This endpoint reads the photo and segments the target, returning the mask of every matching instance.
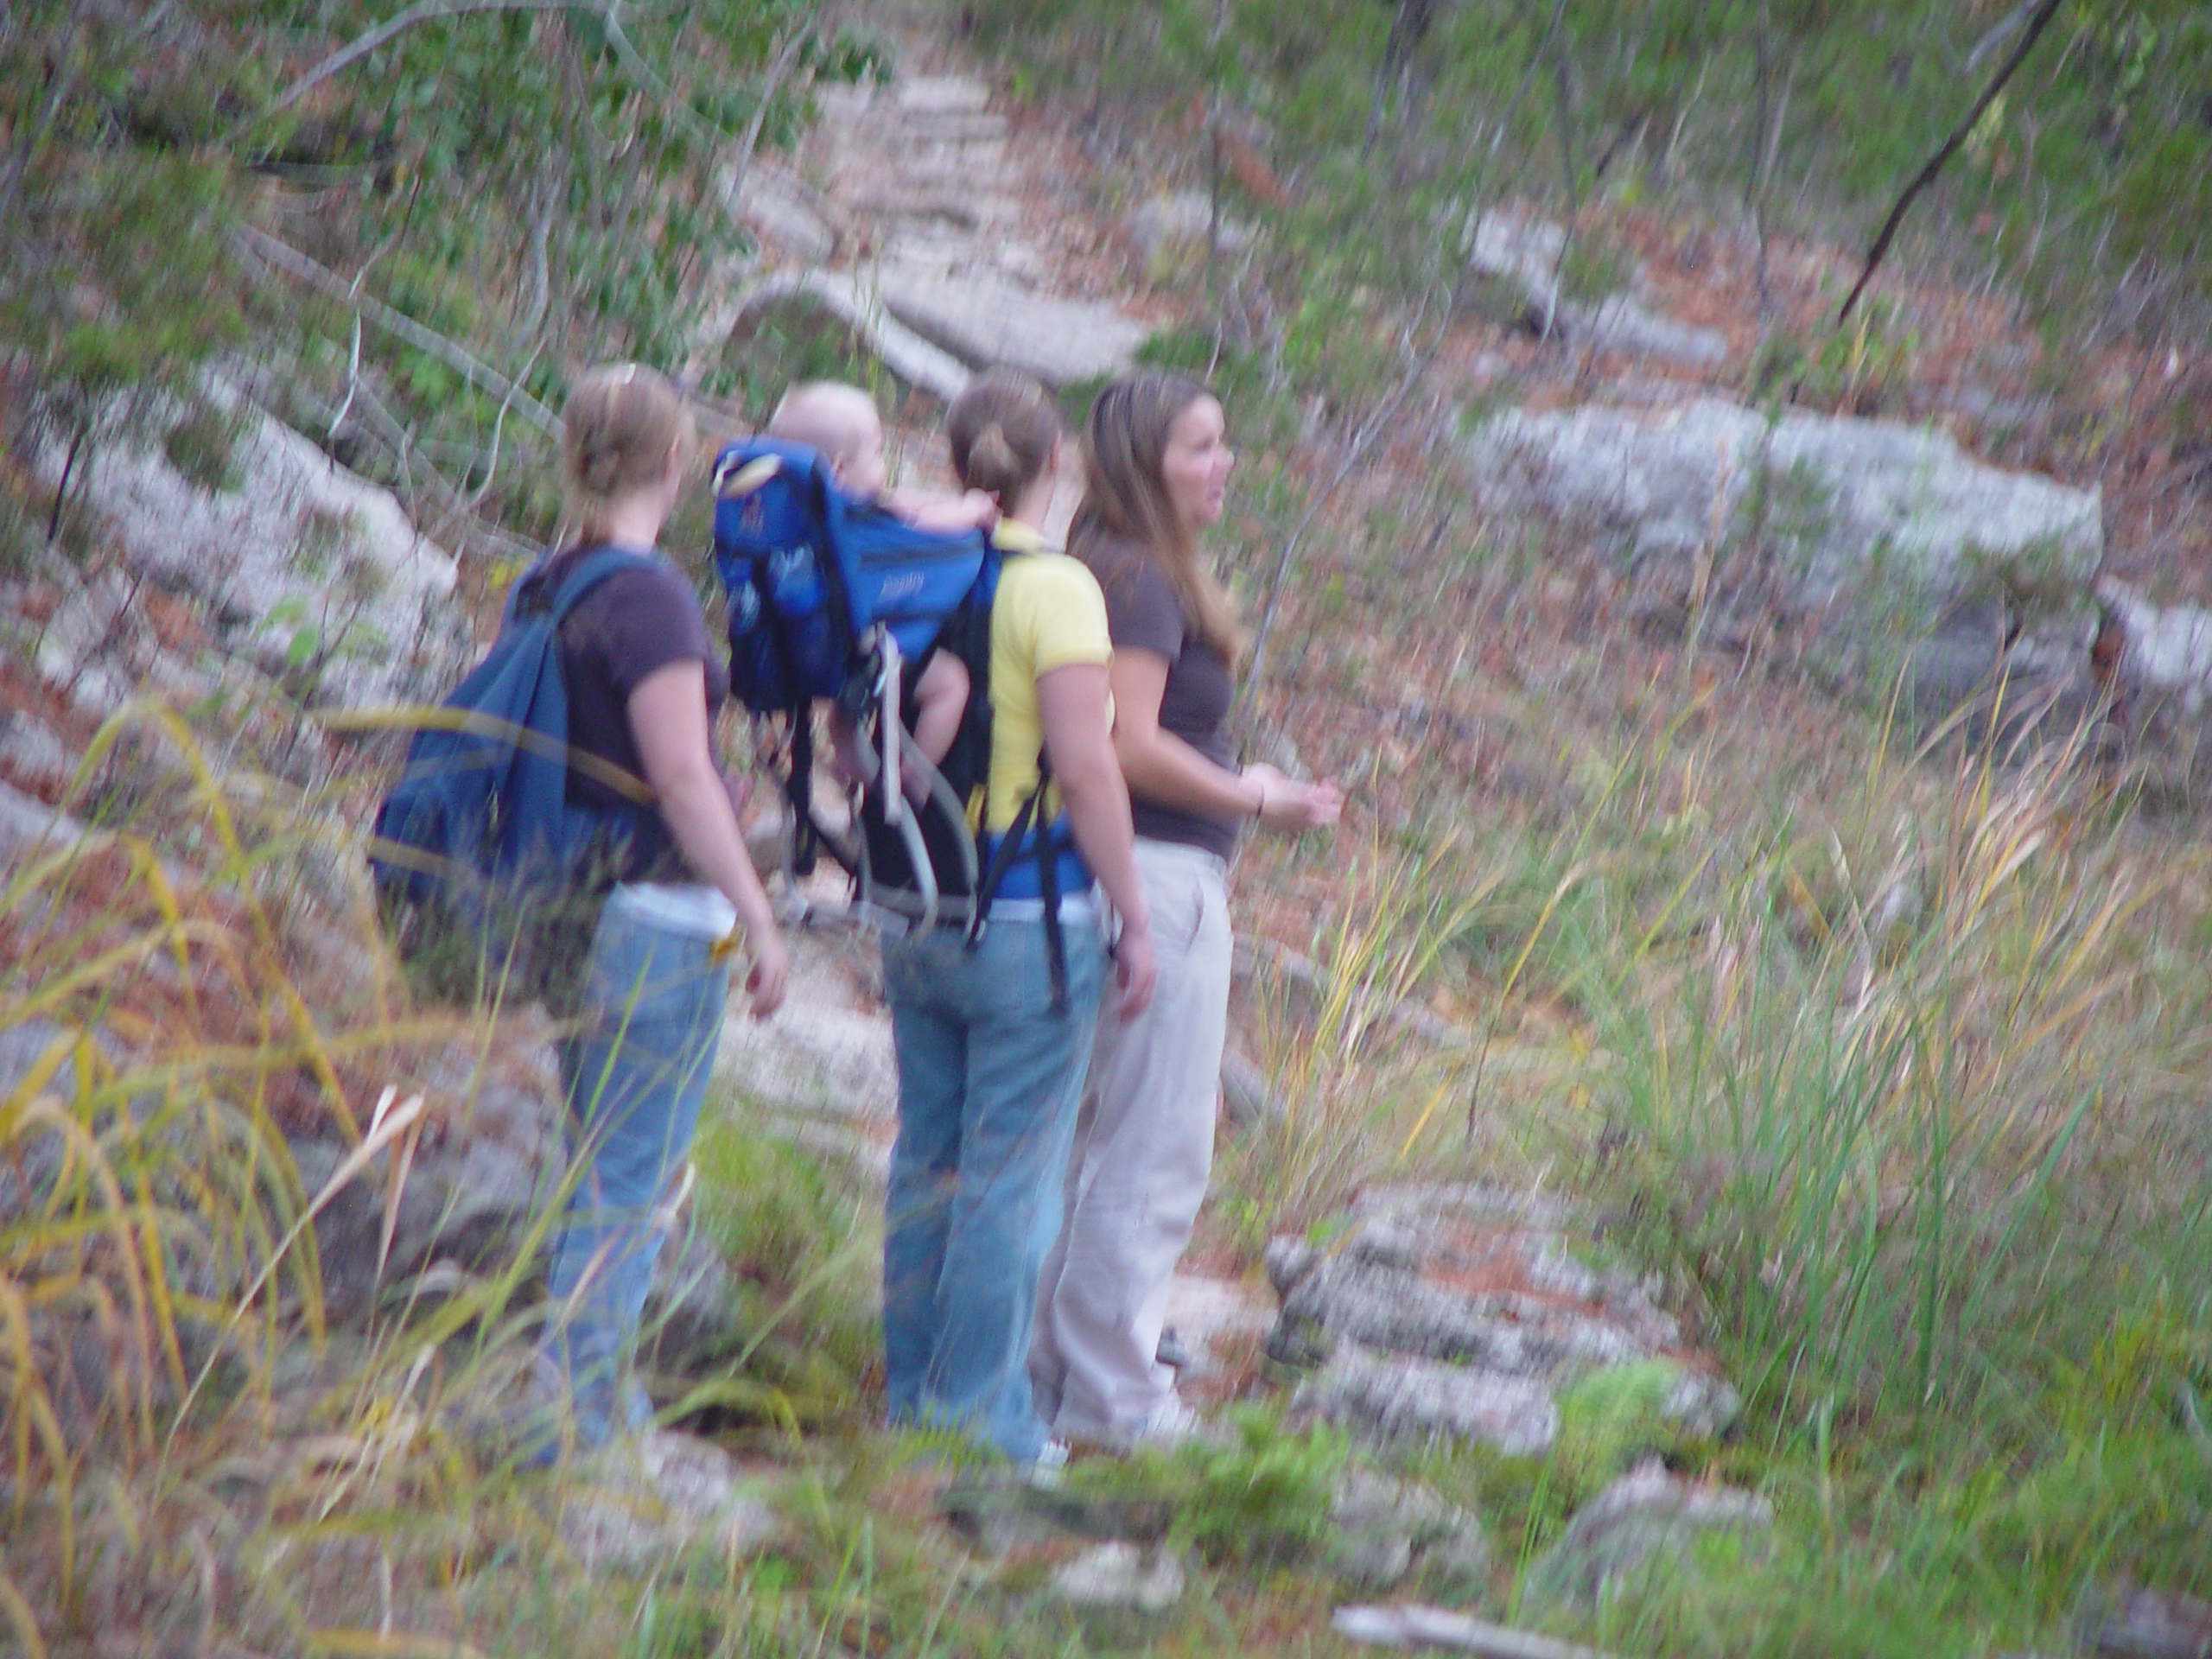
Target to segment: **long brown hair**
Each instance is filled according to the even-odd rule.
[[[582,540],[595,540],[604,536],[609,508],[625,495],[658,481],[672,454],[681,447],[688,451],[695,435],[692,420],[674,385],[657,371],[634,363],[594,368],[576,380],[563,411],[561,474],[569,514]]]
[[[998,367],[976,377],[954,400],[948,412],[947,435],[954,471],[963,486],[991,495],[1003,512],[1010,512],[1050,464],[1063,427],[1052,395],[1032,376]]]
[[[1147,560],[1158,563],[1171,582],[1200,639],[1234,663],[1246,644],[1230,598],[1201,556],[1196,537],[1174,510],[1164,478],[1163,462],[1174,421],[1211,392],[1204,385],[1182,376],[1146,370],[1112,381],[1095,400],[1082,434],[1086,493],[1070,530],[1070,550],[1085,561],[1103,584],[1126,580],[1135,564]]]

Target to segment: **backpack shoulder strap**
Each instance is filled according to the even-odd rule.
[[[655,569],[657,562],[653,555],[610,545],[596,548],[580,557],[549,597],[544,593],[546,571],[557,554],[545,556],[515,582],[502,610],[502,628],[523,616],[544,619],[556,626],[592,588],[608,577],[627,570]]]
[[[649,570],[656,568],[657,562],[651,555],[618,547],[604,546],[585,555],[564,577],[552,598],[550,614],[556,625],[593,588],[607,577],[630,570]]]

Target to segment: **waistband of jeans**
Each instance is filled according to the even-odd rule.
[[[608,904],[628,918],[680,937],[713,941],[728,936],[738,925],[736,908],[720,890],[702,884],[619,883],[609,894]]]
[[[862,900],[855,906],[854,915],[888,937],[904,937],[918,930],[918,918],[873,901]],[[1039,924],[1046,918],[1043,899],[1000,897],[993,900],[987,912],[987,925],[1001,922]],[[1088,886],[1082,891],[1061,896],[1058,914],[1063,925],[1092,925],[1097,921],[1101,908],[1093,891]],[[947,899],[940,907],[932,931],[965,928],[970,917],[965,899]]]

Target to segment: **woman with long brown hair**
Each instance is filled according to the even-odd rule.
[[[1297,782],[1268,766],[1238,766],[1226,728],[1243,639],[1230,601],[1204,556],[1200,537],[1221,518],[1231,461],[1221,404],[1199,383],[1147,372],[1112,382],[1094,404],[1084,435],[1086,496],[1071,527],[1069,549],[1096,573],[1108,603],[1116,749],[1132,799],[1137,868],[1153,922],[1159,980],[1149,1008],[1133,1021],[1102,1022],[1066,1179],[1065,1222],[1043,1274],[1030,1365],[1039,1411],[1062,1438],[1122,1446],[1185,1433],[1192,1420],[1157,1353],[1170,1279],[1191,1235],[1210,1177],[1217,1084],[1225,1036],[1231,944],[1224,887],[1226,866],[1247,822],[1287,833],[1334,824],[1343,798],[1333,784]]]

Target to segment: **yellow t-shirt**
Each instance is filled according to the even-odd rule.
[[[1036,531],[1015,521],[1002,520],[993,535],[996,546],[1011,555],[1003,566],[992,609],[989,679],[993,721],[985,825],[993,833],[1007,830],[1037,782],[1042,730],[1036,691],[1036,679],[1052,670],[1076,664],[1109,665],[1112,654],[1104,599],[1090,569],[1068,555],[1046,550]],[[1039,806],[1046,822],[1059,810],[1054,790]]]

